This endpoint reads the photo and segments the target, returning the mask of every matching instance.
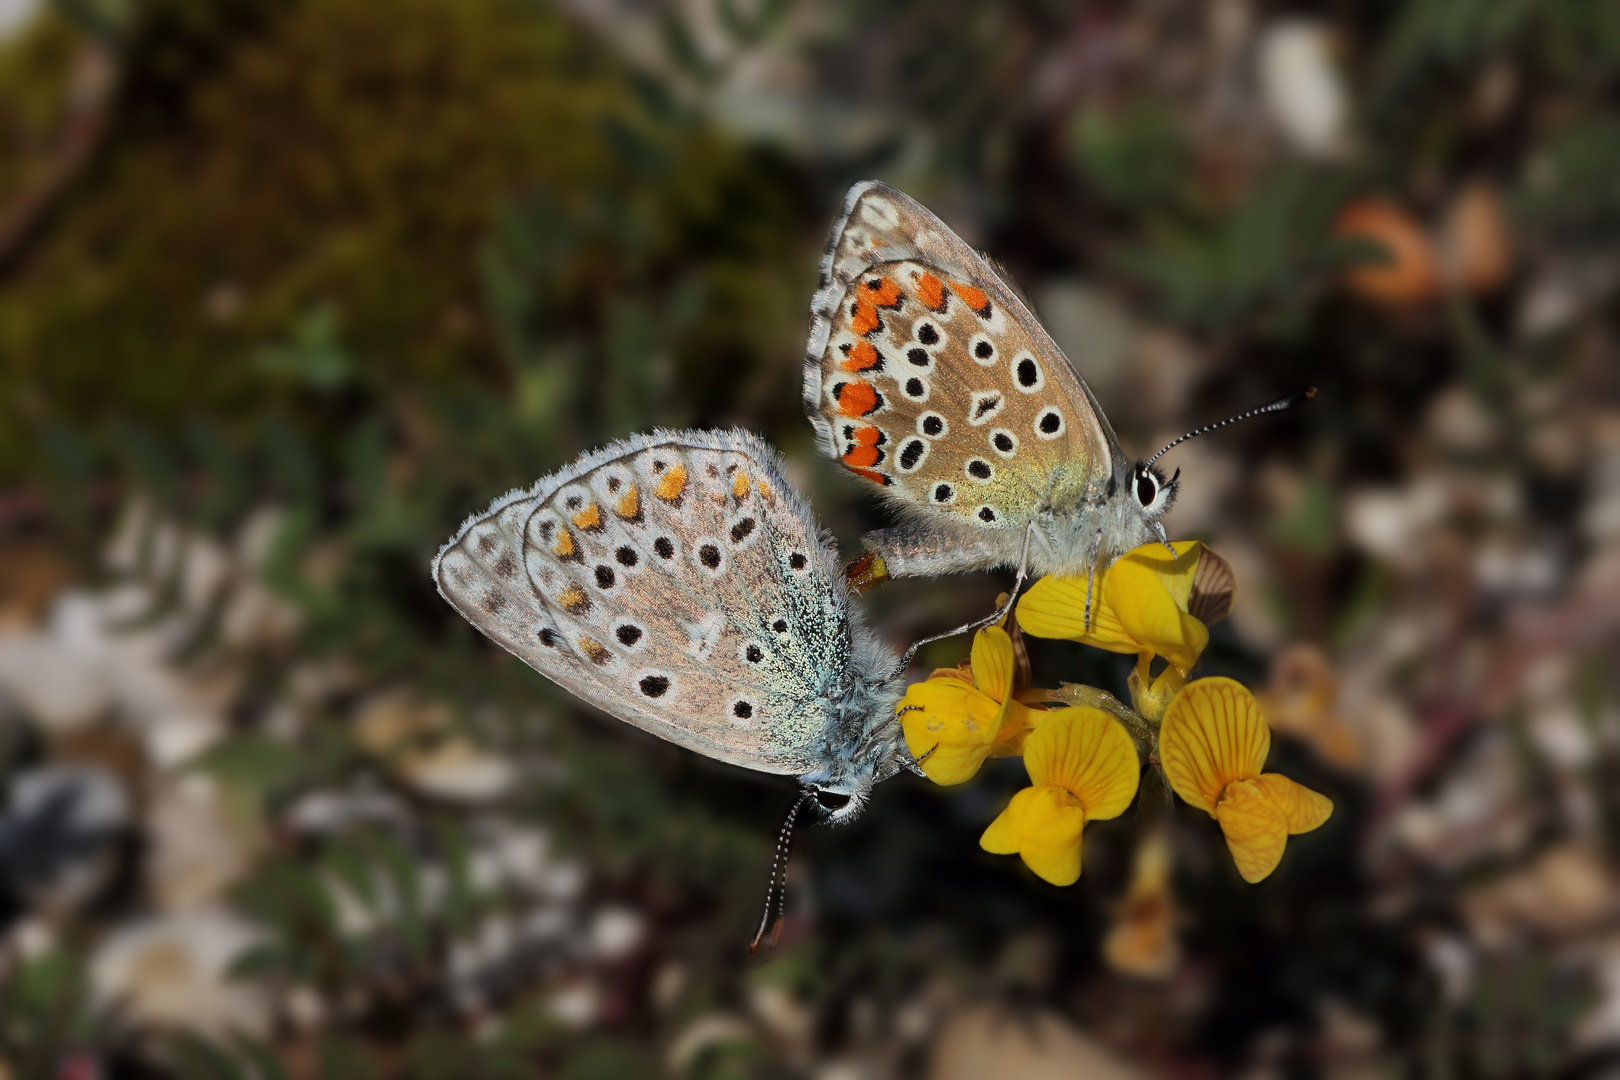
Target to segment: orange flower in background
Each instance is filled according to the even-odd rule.
[[[1055,885],[1071,885],[1081,874],[1080,838],[1085,823],[1119,816],[1135,797],[1142,767],[1133,740],[1115,717],[1097,708],[1077,707],[1049,711],[1024,744],[1025,765],[1034,786],[1018,792],[980,838],[981,848],[995,854],[1018,854],[1039,877]]]
[[[1115,913],[1115,921],[1104,941],[1103,955],[1112,968],[1124,974],[1146,979],[1164,978],[1173,972],[1180,962],[1180,950],[1175,935],[1177,916],[1171,887],[1170,852],[1167,839],[1162,831],[1155,829],[1140,844],[1136,853],[1131,884]]]
[[[1220,824],[1241,876],[1253,884],[1273,872],[1282,857],[1288,835],[1311,831],[1327,820],[1333,810],[1330,800],[1279,774],[1261,772],[1270,747],[1270,734],[1254,696],[1238,682],[1220,677],[1196,680],[1183,688],[1170,703],[1163,720],[1159,740],[1159,757],[1172,789],[1188,803],[1208,813]]]
[[[1440,229],[1440,249],[1446,280],[1462,291],[1473,294],[1489,293],[1502,285],[1511,272],[1514,256],[1512,231],[1500,196],[1493,185],[1476,181],[1464,187],[1454,196],[1447,208]]]
[[[1335,712],[1340,681],[1325,653],[1313,645],[1298,644],[1286,648],[1274,661],[1268,687],[1258,696],[1263,712],[1272,728],[1308,742],[1322,759],[1336,766],[1349,769],[1359,767],[1363,760],[1362,748],[1354,733]]]
[[[1512,227],[1495,186],[1485,182],[1472,182],[1459,189],[1449,200],[1438,227],[1431,229],[1395,201],[1385,198],[1364,198],[1353,201],[1341,211],[1334,230],[1341,238],[1365,241],[1381,250],[1379,259],[1359,262],[1345,273],[1344,282],[1350,291],[1373,304],[1392,310],[1410,309],[1433,303],[1450,291],[1479,296],[1501,287],[1511,273],[1514,257]]]
[[[987,757],[1015,756],[1023,752],[1026,738],[1041,712],[1015,699],[1013,689],[1018,662],[1010,635],[999,626],[989,626],[975,634],[968,673],[958,668],[936,670],[928,679],[909,687],[899,706],[907,747],[931,781],[948,787],[972,779]]]
[[[1341,212],[1335,225],[1335,233],[1342,238],[1365,241],[1381,250],[1380,257],[1359,263],[1345,273],[1345,282],[1352,292],[1371,303],[1390,308],[1414,307],[1435,299],[1440,294],[1440,272],[1436,250],[1426,230],[1401,207],[1388,199],[1366,198],[1352,203]]]

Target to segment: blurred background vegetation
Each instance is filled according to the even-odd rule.
[[[0,1077],[689,1077],[1599,1076],[1620,1063],[1620,364],[1615,297],[1620,284],[1620,6],[1581,0],[1443,0],[1305,5],[1244,0],[935,0],[0,0]],[[1241,590],[1203,665],[1263,691],[1282,770],[1333,796],[1337,811],[1259,888],[1242,884],[1201,815],[1174,815],[1172,892],[1152,912],[1125,902],[1134,840],[1129,818],[1089,829],[1083,881],[1061,890],[977,849],[978,835],[1023,777],[1011,761],[950,792],[898,778],[853,829],[801,833],[780,949],[746,955],[788,786],[712,765],[595,715],[475,635],[432,593],[426,562],[466,513],[603,441],[652,426],[746,424],[778,443],[849,554],[881,516],[814,451],[797,403],[800,355],[822,239],[848,184],[873,175],[902,187],[1008,266],[1134,451],[1307,383],[1323,390],[1304,414],[1221,433],[1174,452],[1184,483],[1170,532],[1208,540],[1234,564]],[[868,598],[884,634],[900,643],[984,609],[1003,581],[983,575],[950,583],[900,582]],[[1036,677],[1124,689],[1120,659],[1063,643],[1034,643]],[[932,646],[925,666],[954,664],[961,641]],[[1154,947],[1104,948],[1124,925]]]

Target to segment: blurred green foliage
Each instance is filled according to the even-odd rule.
[[[120,114],[101,158],[73,192],[73,211],[42,236],[0,296],[0,395],[13,410],[0,441],[0,477],[40,464],[31,434],[46,419],[92,428],[121,412],[165,424],[193,412],[248,418],[313,379],[331,382],[338,372],[316,373],[307,335],[338,332],[375,379],[425,392],[503,377],[489,350],[485,319],[511,313],[481,304],[483,283],[470,254],[495,227],[506,200],[539,201],[584,230],[575,239],[547,237],[560,290],[550,299],[556,323],[578,334],[610,324],[622,336],[615,356],[667,337],[657,318],[694,319],[695,281],[680,283],[653,310],[626,294],[697,247],[730,256],[738,245],[762,246],[750,216],[779,209],[736,149],[691,125],[659,126],[617,65],[564,20],[518,0],[411,0],[385,8],[347,0],[295,4],[273,14],[262,4],[213,5],[164,0],[136,14]],[[691,324],[692,348],[724,348],[715,335],[758,332],[759,279],[723,257],[709,276],[709,324]],[[36,69],[61,51],[60,31],[49,22],[0,57],[0,77],[36,86]],[[642,253],[636,269],[603,258],[603,229]],[[264,347],[291,331],[306,349],[301,374],[285,369],[296,353]],[[510,259],[486,259],[485,279],[514,271]]]

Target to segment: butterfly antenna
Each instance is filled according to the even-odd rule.
[[[750,955],[755,954],[769,927],[771,932],[770,943],[774,949],[778,939],[785,909],[785,878],[787,861],[796,820],[805,803],[813,797],[813,792],[805,792],[794,804],[779,830],[768,883],[764,908],[760,925],[749,947]],[[772,922],[773,911],[776,917]]]
[[[1144,468],[1150,466],[1172,448],[1190,439],[1257,416],[1289,410],[1316,396],[1317,388],[1313,386],[1291,394],[1265,405],[1196,429],[1180,436],[1161,449],[1144,463]]]
[[[962,625],[949,631],[922,639],[914,643],[905,653],[896,670],[896,675],[908,669],[915,654],[922,646],[1003,620],[1011,610],[1026,580],[1031,540],[1034,532],[1034,522],[1026,528],[1020,560],[1014,586],[1005,603],[988,616]]]

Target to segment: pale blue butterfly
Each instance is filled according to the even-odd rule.
[[[846,588],[836,550],[769,446],[748,432],[657,431],[613,443],[540,480],[530,489],[510,492],[467,520],[434,559],[432,573],[441,594],[475,627],[537,671],[609,714],[700,754],[754,770],[797,777],[804,791],[777,841],[780,867],[800,807],[813,802],[833,824],[855,819],[875,784],[903,770],[917,770],[896,717],[909,657],[897,657],[867,629]]]

